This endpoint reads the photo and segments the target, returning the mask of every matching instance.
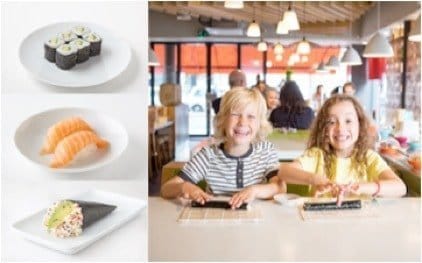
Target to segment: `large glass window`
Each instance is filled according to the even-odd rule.
[[[258,51],[255,44],[245,44],[241,46],[241,69],[245,72],[246,76],[247,84],[248,87],[255,86],[257,82],[257,76],[259,75],[262,81],[263,67],[263,52]]]
[[[186,43],[181,45],[181,66],[180,83],[182,90],[182,102],[189,106],[189,135],[206,135],[207,131],[206,106],[206,94],[207,90],[206,85],[206,45],[202,43]]]

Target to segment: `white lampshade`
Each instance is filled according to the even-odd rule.
[[[160,64],[155,53],[152,48],[149,48],[148,57],[148,66],[159,66]]]
[[[392,46],[390,44],[386,38],[379,32],[377,32],[369,41],[365,48],[363,53],[363,57],[375,57],[379,58],[384,57],[392,57],[394,54]]]
[[[310,54],[311,50],[311,48],[310,43],[305,39],[307,38],[303,37],[302,41],[300,41],[297,47],[296,53],[300,54],[301,55],[306,55]]]
[[[289,8],[288,10],[284,12],[283,19],[285,22],[287,26],[288,30],[293,31],[301,29],[295,12],[293,9],[292,11],[290,7]]]
[[[252,23],[249,24],[247,31],[247,36],[250,37],[259,37],[261,34],[261,32],[259,24],[254,21],[256,20],[253,20]]]
[[[278,61],[282,61],[283,57],[281,54],[276,54],[275,56],[275,60]]]
[[[302,57],[301,55],[301,63],[306,63],[310,60],[309,59],[307,55],[303,55]]]
[[[328,63],[325,66],[325,68],[330,69],[334,69],[339,68],[340,65],[339,60],[336,56],[332,55],[329,59]]]
[[[293,66],[295,64],[294,59],[290,56],[287,63],[288,66]]]
[[[224,6],[225,8],[234,9],[242,9],[244,7],[243,2],[242,0],[227,0],[224,2]]]
[[[262,52],[266,51],[268,47],[266,42],[261,39],[262,40],[258,43],[257,47],[258,51]]]
[[[321,61],[316,70],[318,72],[322,72],[320,73],[324,72],[328,72],[328,71],[325,67],[324,62]]]
[[[285,20],[281,19],[278,23],[276,29],[276,34],[288,34],[288,29],[289,31],[288,27],[287,22],[286,24]]]
[[[274,54],[278,55],[279,54],[281,55],[284,51],[284,49],[280,42],[277,42],[274,47]]]
[[[411,28],[408,39],[409,39],[409,41],[417,42],[421,42],[421,17],[419,16],[417,20],[413,23],[411,24]]]
[[[362,61],[357,51],[351,46],[349,46],[343,56],[340,63],[352,66],[359,65],[363,64],[362,63]]]

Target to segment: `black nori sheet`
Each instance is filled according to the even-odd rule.
[[[95,56],[100,54],[101,50],[101,48],[102,40],[101,40],[97,42],[90,42],[90,56]]]
[[[231,205],[226,201],[209,201],[202,204],[195,201],[192,201],[191,203],[191,207],[211,208],[218,208],[227,209],[231,209]],[[235,209],[246,210],[248,205],[249,204],[244,203],[238,208]]]
[[[53,48],[45,44],[44,45],[44,57],[49,61],[54,63],[56,60],[56,48]]]
[[[313,203],[305,202],[303,205],[303,209],[306,211],[315,211],[330,210],[334,210],[355,209],[361,209],[362,205],[360,200],[347,200],[342,202],[341,206],[337,206],[336,202],[323,202],[319,203],[311,202]]]
[[[78,48],[77,54],[77,58],[76,62],[79,63],[80,63],[84,62],[88,60],[90,56],[90,46],[88,46],[80,49]]]
[[[57,67],[58,67],[65,70],[69,69],[75,66],[76,65],[77,57],[77,53],[70,54],[66,56],[63,55],[58,52],[56,52],[56,63]]]
[[[74,200],[68,200],[75,203],[76,203],[81,207],[83,216],[83,222],[82,229],[84,229],[94,223],[103,218],[109,214],[115,209],[117,208],[115,207],[117,206],[100,203],[88,201]]]

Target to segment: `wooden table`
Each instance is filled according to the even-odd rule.
[[[268,140],[274,144],[277,150],[279,159],[281,161],[291,161],[297,158],[303,153],[306,148],[307,141],[309,136],[309,130],[299,130],[293,134],[292,132],[284,133],[277,129],[273,129],[275,131],[268,136]]]
[[[324,221],[303,221],[299,216],[296,208],[282,206],[272,201],[255,201],[254,206],[259,206],[263,215],[263,222],[256,223],[220,224],[206,224],[200,225],[180,224],[176,220],[183,206],[175,200],[167,200],[157,197],[149,197],[149,246],[149,261],[421,261],[421,228],[420,222],[421,202],[420,198],[385,199],[379,201],[380,215],[375,218],[351,218],[331,219]]]

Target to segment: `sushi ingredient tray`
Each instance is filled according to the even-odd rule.
[[[26,37],[22,42],[19,49],[19,57],[22,64],[33,76],[39,80],[52,85],[70,88],[79,88],[100,85],[120,75],[128,67],[131,57],[131,50],[129,45],[125,42],[117,37],[111,32],[100,26],[92,23],[78,22],[66,22],[51,24],[36,30]],[[49,61],[44,58],[44,54],[43,43],[60,32],[62,32],[81,25],[88,27],[94,32],[98,33],[102,37],[101,55],[91,57],[83,63],[78,64],[70,70],[63,70],[57,67],[56,64]]]
[[[110,214],[86,228],[80,236],[67,238],[59,238],[49,234],[42,224],[45,213],[46,215],[47,207],[52,204],[46,204],[46,208],[39,211],[14,223],[12,226],[15,231],[26,239],[45,247],[52,249],[65,254],[74,254],[90,245],[137,216],[146,205],[146,201],[114,193],[96,190],[90,190],[90,191],[66,198],[105,203],[115,205],[116,209]],[[51,200],[52,203],[57,200]]]
[[[32,116],[23,121],[16,130],[14,140],[17,148],[21,154],[29,160],[43,168],[58,173],[79,173],[95,169],[107,164],[118,158],[126,148],[128,143],[128,135],[126,130],[120,123],[106,115],[90,109],[80,108],[56,108],[39,113]],[[41,155],[40,152],[48,130],[53,125],[57,122],[73,116],[80,117],[87,121],[100,137],[108,141],[109,145],[107,148],[89,152],[77,160],[74,161],[67,166],[59,168],[49,168],[52,157],[51,154],[47,155]]]

